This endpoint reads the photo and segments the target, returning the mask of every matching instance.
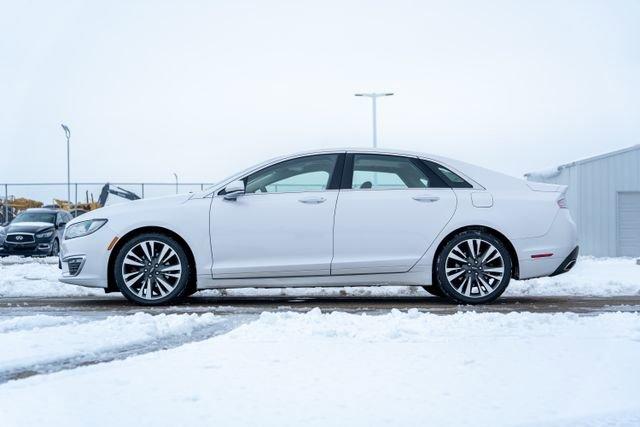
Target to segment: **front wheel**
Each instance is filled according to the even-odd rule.
[[[57,239],[54,239],[50,252],[49,256],[57,257],[59,253],[59,243]]]
[[[142,305],[158,305],[175,301],[185,295],[190,274],[190,267],[185,251],[180,244],[173,239],[165,235],[156,233],[147,233],[135,237],[122,246],[116,258],[114,265],[114,274],[118,288],[127,299]]]
[[[497,299],[504,291],[508,285],[511,277],[512,263],[510,255],[504,244],[492,235],[481,231],[472,230],[460,233],[448,242],[440,252],[436,262],[436,271],[438,282],[442,291],[449,299],[459,303],[472,304],[478,304],[491,302]]]

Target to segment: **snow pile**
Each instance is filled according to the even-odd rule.
[[[19,316],[0,320],[0,334],[20,330],[29,330],[37,328],[67,324],[75,321],[74,317],[66,316],[54,316],[38,314],[39,315],[25,316]]]
[[[0,258],[0,297],[55,297],[80,296],[105,295],[103,289],[95,289],[65,284],[58,281],[60,274],[58,267],[58,259],[54,257],[40,258],[26,258],[14,256]]]
[[[137,313],[131,316],[115,316],[102,320],[83,323],[69,323],[69,317],[44,316],[32,316],[19,318],[14,322],[8,320],[0,322],[0,330],[4,329],[10,331],[0,334],[0,370],[12,370],[66,359],[84,355],[88,353],[98,354],[134,344],[146,343],[176,335],[189,335],[197,328],[210,325],[221,320],[210,313],[200,315],[192,314],[151,315],[144,313]]]
[[[463,313],[447,316],[397,311],[381,316],[354,315],[342,313],[323,314],[318,309],[306,314],[285,313],[268,314],[225,335],[173,349],[135,357],[124,360],[11,382],[0,386],[0,417],[5,425],[53,425],[84,426],[90,419],[93,426],[208,425],[213,418],[223,425],[352,425],[484,425],[545,424],[570,425],[602,422],[633,425],[640,423],[640,400],[637,395],[640,378],[637,361],[640,356],[640,314],[613,313],[584,317],[571,314],[491,314]]]
[[[636,260],[631,258],[606,258],[580,257],[574,268],[569,272],[558,276],[533,279],[521,281],[513,281],[508,288],[504,295],[519,296],[523,295],[544,296],[568,295],[573,296],[607,296],[640,295],[640,265],[636,265]]]

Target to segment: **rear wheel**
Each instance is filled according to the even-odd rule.
[[[511,277],[512,261],[509,253],[504,244],[492,235],[482,231],[471,230],[460,233],[448,242],[438,255],[436,263],[436,273],[440,288],[449,299],[459,303],[474,304],[488,303],[497,299],[504,291],[508,285]]]
[[[139,304],[146,305],[158,305],[173,302],[185,295],[190,274],[190,268],[187,256],[181,245],[173,239],[165,235],[157,233],[147,233],[135,237],[122,246],[116,258],[114,265],[114,274],[118,288],[126,298]]]

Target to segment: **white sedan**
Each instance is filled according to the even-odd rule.
[[[121,292],[130,300],[143,305],[167,304],[205,288],[408,285],[422,286],[431,293],[459,303],[488,303],[501,296],[512,278],[523,279],[560,274],[573,267],[578,253],[576,227],[566,207],[564,186],[528,182],[448,158],[394,150],[338,149],[301,153],[270,160],[228,178],[200,193],[141,200],[95,210],[71,221],[65,231],[60,254],[63,282]]]

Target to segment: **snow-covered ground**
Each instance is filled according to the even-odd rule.
[[[102,320],[81,322],[69,316],[28,316],[4,320],[0,320],[0,354],[0,369],[8,371],[54,362],[80,356],[85,356],[89,353],[99,354],[135,344],[143,344],[179,335],[188,336],[197,328],[210,325],[221,320],[211,313],[186,315],[169,314],[152,315],[143,313],[137,313],[131,316],[113,316]]]
[[[636,368],[640,357],[640,316],[636,313],[610,313],[591,316],[519,313],[503,314],[460,313],[446,317],[411,310],[376,316],[321,312],[317,309],[307,313],[267,313],[227,334],[204,341],[123,360],[0,384],[0,421],[7,426],[63,425],[68,426],[247,425],[343,425],[347,426],[396,425],[640,425],[640,370]]]
[[[504,295],[518,296],[525,295],[543,296],[547,295],[604,296],[640,295],[640,267],[633,258],[603,258],[581,257],[574,269],[568,273],[550,278],[543,278],[512,282]],[[59,272],[56,258],[43,258],[39,259],[8,257],[0,259],[0,297],[99,296],[106,296],[102,290],[63,284],[58,281]],[[264,289],[248,289],[210,290],[202,292],[198,295],[270,295],[313,296],[353,295],[357,296],[394,295],[426,295],[425,291],[418,287],[356,287],[350,288]]]
[[[257,319],[236,314],[142,314],[110,317],[61,312],[0,318],[0,382],[66,360],[75,360],[58,372],[0,383],[0,426],[63,425],[67,426],[226,425],[532,425],[640,425],[640,313],[613,312],[584,316],[569,314],[459,312],[451,315],[395,310],[378,315],[327,313],[314,309],[306,313],[264,313]],[[599,259],[582,257],[572,272],[557,277],[512,282],[507,295],[617,296],[640,295],[640,268],[633,259]],[[0,259],[0,297],[104,296],[103,291],[60,284],[56,260],[11,258]],[[247,289],[204,291],[209,295],[426,295],[422,289],[406,287],[265,290]],[[132,346],[147,347],[150,353],[79,368],[85,362],[111,360],[100,356],[124,350]],[[214,329],[230,318],[234,330],[207,340],[185,344],[196,331]],[[158,344],[181,336],[176,348],[158,351]]]

